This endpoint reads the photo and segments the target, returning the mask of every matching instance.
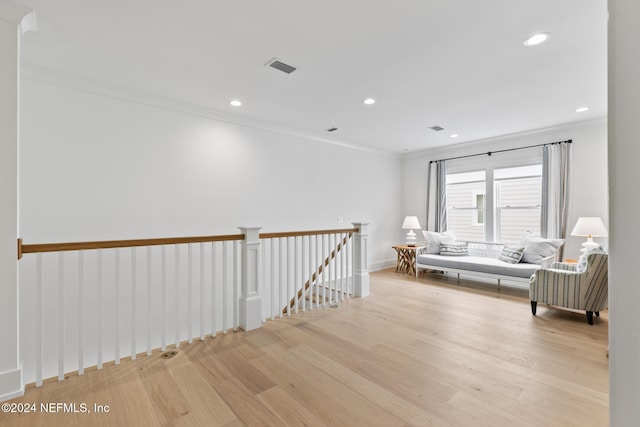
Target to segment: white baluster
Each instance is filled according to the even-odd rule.
[[[179,303],[180,287],[180,248],[178,244],[175,245],[174,261],[175,265],[174,266],[174,302],[175,306],[174,310],[175,332],[175,347],[178,348],[180,347],[180,333],[179,312],[180,307]]]
[[[299,270],[298,255],[299,251],[298,246],[299,239],[297,235],[294,239],[294,252],[293,256],[294,270],[293,289],[294,295],[294,308],[296,315],[298,312],[298,308],[299,303],[298,298],[298,287],[300,282],[299,279]]]
[[[222,261],[223,265],[223,277],[222,300],[222,322],[223,334],[227,334],[227,308],[228,302],[227,293],[229,284],[228,281],[228,258],[227,254],[228,250],[228,242],[224,240],[223,245],[223,257]]]
[[[316,260],[315,265],[318,266],[316,270],[316,280],[315,284],[316,288],[316,307],[320,307],[320,288],[319,283],[320,285],[320,279],[321,271],[320,269],[322,265],[321,257],[322,235],[315,235],[315,241],[316,245],[315,260]]]
[[[336,301],[342,301],[342,276],[343,272],[342,267],[343,267],[341,259],[342,257],[342,242],[340,232],[335,237],[337,242],[336,247],[336,258],[335,256],[336,262]],[[340,248],[340,250],[337,249]]]
[[[64,290],[64,282],[65,278],[64,271],[64,252],[60,252],[58,258],[58,335],[58,381],[64,380],[64,341],[65,336],[64,323],[65,303]]]
[[[309,266],[308,270],[309,284],[308,294],[309,304],[309,309],[312,310],[313,308],[313,283],[312,279],[314,267],[313,266],[313,244],[312,237],[313,236],[309,235],[308,240],[308,260]]]
[[[284,269],[285,256],[284,251],[284,238],[279,238],[279,265],[278,288],[278,292],[280,300],[279,309],[279,317],[282,318],[283,316],[284,303],[282,294],[283,294],[284,277],[283,275],[285,270]]]
[[[152,354],[151,341],[151,315],[152,295],[153,291],[152,286],[152,257],[151,246],[147,246],[147,285],[146,318],[146,335],[147,351],[146,353],[148,357]]]
[[[188,243],[188,263],[187,267],[188,279],[187,286],[188,284],[187,295],[187,325],[188,343],[191,344],[192,342],[192,284],[193,280],[192,263],[192,245]]]
[[[136,255],[136,248],[132,246],[131,251],[132,264],[131,275],[131,359],[135,361],[137,356],[136,349],[136,311],[137,289],[137,276],[136,272],[137,268]]]
[[[204,258],[204,243],[202,242],[199,244],[200,248],[200,339],[202,342],[205,338],[205,318],[204,320],[205,312],[205,298],[204,289],[205,291],[204,276],[205,265]]]
[[[340,278],[341,272],[340,267],[340,251],[338,250],[340,246],[339,234],[335,233],[334,236],[335,245],[334,243],[334,266],[335,270],[334,275],[335,284],[334,282],[335,298],[335,303],[339,302],[340,298]]]
[[[291,314],[291,307],[290,300],[292,293],[291,289],[293,285],[292,286],[291,271],[291,244],[290,246],[291,237],[287,237],[287,260],[286,264],[287,264],[286,270],[287,284],[286,300],[287,314],[289,317]]]
[[[119,332],[120,324],[120,261],[119,263],[120,255],[120,250],[118,247],[115,251],[115,282],[114,284],[115,288],[114,315],[115,329],[114,333],[115,355],[115,364],[118,365],[120,364],[120,330]]]
[[[328,275],[329,285],[328,283],[329,299],[329,305],[333,305],[334,291],[334,274],[335,276],[334,267],[335,267],[334,260],[332,256],[334,252],[335,245],[333,241],[334,234],[328,234],[328,245],[329,249],[328,256],[329,262]]]
[[[326,305],[326,285],[327,275],[329,264],[325,265],[325,261],[327,253],[327,248],[326,250],[327,245],[328,235],[322,235],[322,254],[321,256],[323,268],[322,277],[323,281],[322,288],[322,304],[324,308]]]
[[[238,329],[239,322],[238,313],[238,290],[239,286],[238,263],[238,241],[234,239],[233,244],[233,330],[235,333]]]
[[[44,311],[43,302],[43,280],[44,282],[43,270],[42,253],[37,253],[37,274],[36,297],[36,345],[36,387],[42,387],[43,354],[43,309]]]
[[[267,264],[266,259],[266,255],[267,249],[264,244],[264,240],[260,240],[260,244],[259,251],[261,259],[260,270],[260,275],[263,279],[264,298],[267,302],[271,299],[267,296],[267,289],[271,289],[267,286],[266,273],[266,266]],[[264,323],[267,319],[269,313],[263,313],[262,323]]]
[[[103,278],[102,269],[102,250],[97,250],[97,301],[98,307],[96,308],[97,320],[97,326],[96,328],[97,332],[96,336],[97,340],[97,368],[102,370],[103,364],[102,325],[103,316],[102,309],[103,302],[102,301],[102,282]]]
[[[305,286],[306,280],[306,276],[305,274],[307,257],[306,254],[305,238],[303,235],[301,238],[301,245],[302,249],[300,262],[301,268],[301,279],[299,283],[301,284],[301,288],[302,292],[300,296],[302,303],[302,311],[305,312],[306,300],[305,296],[306,292]]]
[[[272,238],[271,241],[270,259],[271,263],[271,282],[270,280],[271,288],[271,298],[272,302],[271,309],[271,320],[274,320],[276,311],[277,302],[277,298],[275,282],[276,256],[275,258],[275,238]]]
[[[351,295],[351,291],[352,279],[350,280],[352,276],[352,260],[351,251],[351,233],[347,233],[347,241],[346,264],[347,262],[346,269],[347,291],[347,298],[349,299]]]
[[[216,318],[217,310],[216,299],[216,289],[215,285],[216,273],[216,242],[211,242],[211,318],[212,336],[215,337],[217,333]]]
[[[340,233],[340,240],[341,248],[340,257],[341,267],[340,272],[341,270],[340,280],[341,296],[341,300],[345,300],[345,269],[346,241],[344,233]]]
[[[84,312],[85,308],[84,301],[84,253],[81,251],[78,252],[78,311],[79,315],[78,320],[78,375],[84,375],[84,339],[83,341],[84,333]]]
[[[167,311],[166,302],[166,247],[164,244],[161,248],[161,321],[160,325],[161,329],[160,333],[161,343],[161,349],[164,353],[166,350],[166,321],[167,323],[166,315]]]

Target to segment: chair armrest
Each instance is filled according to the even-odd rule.
[[[577,264],[559,262],[555,262],[551,264],[551,269],[563,270],[568,271],[576,271],[577,269]]]
[[[570,270],[540,268],[532,275],[529,287],[529,296],[531,301],[549,304],[575,309],[583,309],[579,306],[584,299],[585,286],[581,286],[586,277],[586,274]],[[580,296],[575,295],[575,290],[579,290]]]

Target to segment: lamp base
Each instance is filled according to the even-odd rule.
[[[409,246],[413,247],[416,246],[417,241],[416,237],[416,233],[411,229],[410,230],[406,236],[406,245]]]
[[[592,237],[590,235],[587,240],[581,244],[582,247],[581,252],[585,252],[592,249],[596,248],[601,245],[597,244],[599,243],[594,242]]]

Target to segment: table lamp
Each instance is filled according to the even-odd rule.
[[[416,235],[413,230],[421,228],[418,218],[415,216],[406,216],[402,225],[402,229],[408,229],[409,231],[406,236],[406,244],[409,246],[416,246]]]
[[[600,217],[579,217],[579,218],[571,233],[572,236],[576,236],[587,237],[587,240],[581,244],[583,248],[580,250],[583,252],[599,246],[599,244],[593,241],[593,237],[604,237],[608,235],[606,227]]]

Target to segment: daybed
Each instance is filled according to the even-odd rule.
[[[499,287],[502,279],[528,286],[531,276],[541,267],[550,265],[556,258],[557,249],[564,243],[561,239],[545,239],[528,233],[518,245],[511,246],[495,243],[456,242],[452,232],[444,233],[423,232],[427,241],[427,246],[418,249],[416,256],[416,277],[423,270],[433,270],[453,273],[470,275],[487,278],[496,279]]]

